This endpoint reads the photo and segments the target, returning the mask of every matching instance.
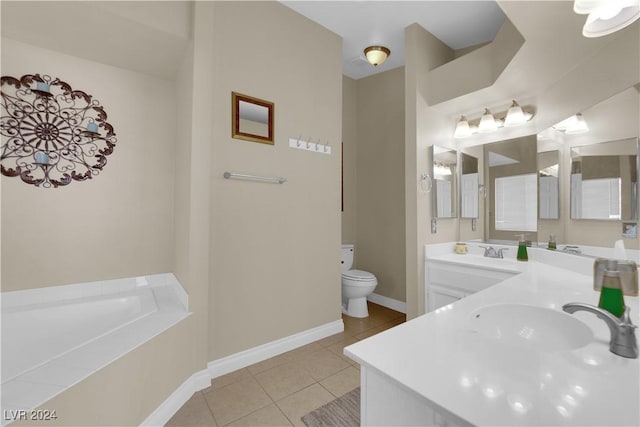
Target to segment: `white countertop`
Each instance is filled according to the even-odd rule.
[[[477,260],[475,256],[443,255],[436,256],[440,261],[467,264],[480,263],[515,268],[522,273],[492,287],[345,348],[344,353],[367,368],[376,369],[424,398],[434,409],[474,425],[587,426],[639,425],[639,359],[627,359],[609,352],[610,333],[605,323],[590,313],[578,312],[573,315],[593,330],[594,338],[587,346],[567,351],[544,351],[503,344],[470,329],[471,314],[478,308],[492,304],[512,303],[546,307],[562,312],[561,305],[571,302],[582,302],[597,305],[600,294],[592,290],[592,277],[533,260],[522,264],[512,260]],[[625,304],[630,307],[634,324],[638,324],[638,297],[625,297]]]

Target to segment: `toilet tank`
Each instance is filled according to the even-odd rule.
[[[351,269],[353,265],[354,255],[354,244],[346,244],[341,246],[341,250],[342,254],[341,259],[342,263],[341,266],[343,272]]]

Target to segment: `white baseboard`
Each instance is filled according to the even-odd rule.
[[[337,333],[344,331],[344,325],[341,319],[302,332],[243,351],[208,363],[208,371],[211,378],[215,378],[242,368],[278,355]]]
[[[196,392],[211,386],[211,378],[207,369],[195,373],[182,384],[157,408],[139,425],[142,426],[164,426],[171,418],[192,396]]]
[[[245,367],[318,340],[343,331],[345,327],[341,319],[287,337],[207,363],[207,369],[196,372],[182,384],[157,408],[142,422],[139,426],[164,426],[179,409],[191,398],[194,393],[210,386],[212,379]]]
[[[391,309],[406,314],[406,303],[401,301],[390,298],[377,294],[373,293],[367,297],[367,300],[377,304]]]

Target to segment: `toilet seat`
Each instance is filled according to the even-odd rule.
[[[371,273],[366,271],[358,270],[349,270],[342,273],[342,278],[347,280],[351,282],[361,282],[370,283],[376,281],[376,277]]]

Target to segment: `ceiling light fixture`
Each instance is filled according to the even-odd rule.
[[[370,46],[364,49],[364,54],[368,62],[372,64],[373,66],[377,66],[383,63],[387,59],[390,54],[390,50],[383,46]]]
[[[580,14],[587,14],[588,16],[585,24],[583,28],[583,36],[590,38],[605,36],[627,27],[640,18],[640,0],[574,0],[574,12]]]
[[[513,127],[525,124],[532,119],[534,114],[522,107],[514,100],[513,100],[509,110],[493,115],[490,110],[486,108],[484,113],[480,119],[468,120],[465,116],[461,116],[459,120],[456,124],[454,135],[456,139],[469,137],[479,132],[488,133],[496,130],[502,127]],[[532,110],[531,107],[527,107],[528,110]]]

